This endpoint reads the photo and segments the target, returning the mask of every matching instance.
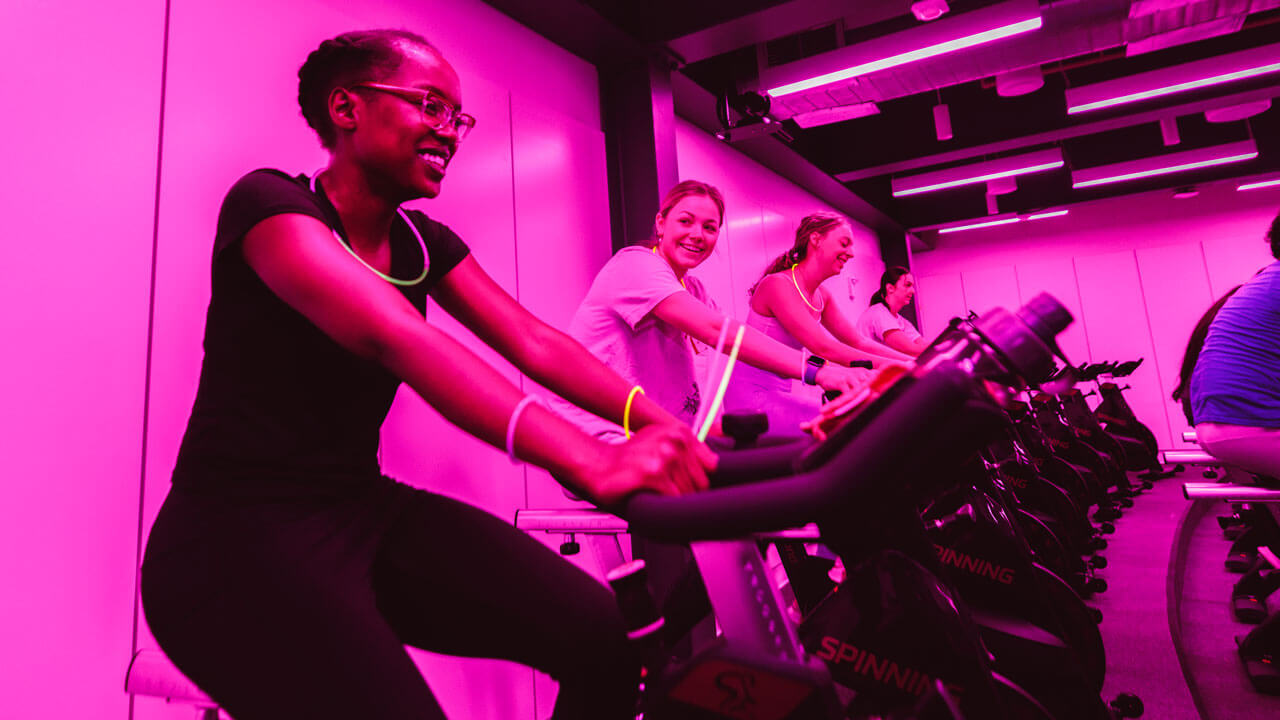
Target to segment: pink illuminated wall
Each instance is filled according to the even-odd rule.
[[[198,378],[214,224],[222,194],[243,173],[263,166],[310,173],[326,159],[295,108],[297,66],[322,38],[360,27],[410,27],[431,38],[461,72],[467,108],[480,122],[452,166],[442,196],[423,207],[463,235],[488,273],[534,311],[562,328],[610,251],[606,171],[595,69],[476,0],[374,0],[356,5],[335,0],[148,1],[116,5],[70,0],[59,3],[0,3],[0,77],[28,111],[10,115],[1,141],[9,169],[2,188],[10,241],[0,275],[0,334],[8,351],[0,381],[0,470],[5,480],[0,512],[0,657],[0,718],[189,719],[192,710],[142,697],[131,708],[122,683],[133,647],[155,647],[134,600],[139,545],[163,500]],[[683,174],[717,183],[730,198],[726,240],[703,274],[725,307],[745,314],[745,289],[770,257],[787,248],[795,221],[822,203],[687,125],[678,136]],[[506,519],[520,507],[568,503],[547,475],[520,467],[448,425],[411,393],[401,394],[384,431],[386,471],[410,483],[464,498]],[[451,716],[484,720],[546,717],[555,685],[520,665],[414,654]],[[864,305],[880,269],[875,237],[858,229],[856,303]],[[518,381],[529,384],[434,307],[428,319],[452,330]],[[599,575],[589,557],[573,560]]]
[[[926,335],[938,332],[951,316],[971,310],[982,312],[996,305],[1015,306],[1041,291],[1051,292],[1070,309],[1077,321],[1062,337],[1061,344],[1071,362],[1146,359],[1130,381],[1129,402],[1156,434],[1162,447],[1184,447],[1180,436],[1187,427],[1179,406],[1170,400],[1189,333],[1210,302],[1272,261],[1264,236],[1280,206],[1280,188],[1237,193],[1232,183],[1205,187],[1198,197],[1179,200],[1162,191],[1075,205],[1066,217],[940,236],[936,250],[914,253],[913,264],[918,278],[922,329]]]
[[[0,519],[0,657],[0,718],[190,718],[191,709],[142,698],[131,708],[122,683],[132,648],[155,646],[134,603],[139,530],[145,535],[162,501],[196,385],[208,288],[208,258],[219,201],[236,177],[259,166],[311,173],[325,158],[294,104],[297,66],[321,39],[355,27],[410,27],[432,38],[463,76],[466,107],[481,121],[452,167],[442,197],[424,207],[461,233],[491,276],[533,309],[561,326],[609,252],[608,203],[595,69],[476,0],[340,2],[285,0],[208,3],[180,0],[114,6],[71,0],[60,3],[5,3],[0,7],[1,77],[31,111],[9,118],[1,141],[10,168],[2,192],[11,242],[0,275],[0,326],[8,351],[0,385],[0,471],[6,479]],[[507,519],[527,500],[526,471],[447,425],[411,393],[399,398],[383,439],[387,470],[406,481],[464,498]],[[435,657],[415,654],[452,717],[507,719],[546,716],[555,685],[542,680],[536,697],[533,671],[507,663]],[[429,320],[456,330],[447,316],[433,308]],[[155,264],[154,325],[150,320],[153,259]],[[549,478],[527,479],[546,495]]]
[[[0,266],[0,495],[0,718],[124,718],[129,706],[121,686],[131,642],[152,245],[164,2],[141,0],[131,4],[0,2],[0,78],[9,93],[0,141],[6,171],[0,177],[0,202],[5,218],[5,259]]]
[[[441,196],[419,206],[457,231],[469,244],[480,264],[509,292],[554,321],[567,321],[566,303],[575,302],[608,254],[608,203],[594,69],[479,2],[376,2],[359,4],[280,1],[273,2],[175,3],[171,25],[170,96],[161,205],[160,296],[168,301],[156,328],[154,391],[167,399],[154,410],[143,521],[149,525],[162,499],[198,374],[203,313],[207,295],[207,258],[214,218],[223,192],[241,174],[261,165],[308,173],[324,164],[324,157],[295,107],[296,69],[308,52],[325,37],[356,27],[409,27],[429,37],[455,65],[463,80],[464,105],[480,121],[452,165]],[[487,446],[448,425],[412,392],[402,392],[384,429],[383,458],[386,472],[406,482],[462,498],[508,520],[527,501],[526,471]],[[497,719],[535,717],[534,673],[525,667],[496,661],[447,658],[413,652],[450,716]],[[449,329],[515,380],[519,374],[434,306],[428,320]],[[141,701],[134,718],[167,718],[174,710]],[[211,122],[209,107],[249,107],[253,110]],[[554,685],[544,680],[540,699],[554,698]],[[238,37],[233,47],[224,41],[230,32]]]

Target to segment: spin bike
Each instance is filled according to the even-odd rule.
[[[999,401],[1026,381],[1049,374],[1054,336],[1070,323],[1070,316],[1053,298],[1042,294],[1015,314],[997,309],[966,326],[952,325],[908,373],[866,396],[850,413],[830,423],[825,440],[722,452],[709,491],[677,498],[639,494],[613,510],[629,523],[629,531],[658,540],[690,544],[721,633],[686,660],[674,661],[662,645],[662,619],[647,594],[641,562],[624,565],[608,573],[631,633],[646,658],[640,711],[647,720],[813,720],[847,718],[1054,718],[1034,696],[992,670],[988,651],[967,606],[939,574],[938,558],[917,509],[922,499],[945,490],[953,469],[998,435],[1004,421]],[[824,543],[846,565],[846,579],[799,624],[791,616],[762,557],[757,539],[760,534],[797,532]],[[1090,711],[1073,717],[1112,717],[1095,693]]]

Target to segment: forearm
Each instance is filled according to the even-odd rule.
[[[518,361],[519,368],[535,381],[576,405],[612,422],[623,424],[626,401],[633,387],[570,336],[549,326],[544,326],[528,353]],[[679,424],[679,420],[643,395],[637,392],[632,404],[629,427],[635,429],[654,423]]]
[[[768,371],[785,378],[798,379],[802,377],[804,366],[805,353],[793,349],[769,337],[749,326],[744,326],[744,335],[740,353],[740,359],[750,365]],[[736,327],[731,330],[736,333]]]
[[[891,348],[907,355],[912,359],[926,348],[927,344],[918,338],[908,339],[903,331],[888,331],[885,336],[885,343]]]
[[[864,354],[878,367],[886,360],[901,362],[910,361],[913,357],[859,335],[855,336],[854,347]]]
[[[500,449],[505,448],[508,423],[515,408],[525,394],[500,373],[450,336],[427,324],[390,333],[376,344],[375,359],[405,382],[448,420],[467,432]],[[590,469],[600,458],[601,444],[552,412],[532,404],[525,408],[517,422],[515,448],[521,458],[546,469],[590,496]]]
[[[855,361],[870,361],[873,367],[880,367],[893,358],[888,355],[833,340],[825,343],[817,343],[808,349],[815,354],[828,360],[847,365]],[[906,356],[884,348],[887,353],[891,353],[905,359]]]

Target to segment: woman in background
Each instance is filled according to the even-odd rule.
[[[1236,290],[1223,304],[1211,324],[1195,365],[1190,389],[1197,441],[1206,451],[1223,461],[1280,480],[1280,218],[1279,214],[1271,225],[1268,236],[1273,256],[1277,259]]]
[[[914,279],[908,269],[898,266],[886,268],[880,279],[879,290],[872,296],[869,307],[859,318],[856,326],[860,333],[883,346],[912,357],[919,355],[928,345],[922,338],[919,332],[901,312],[912,300],[915,294]]]
[[[148,539],[141,577],[143,605],[152,634],[176,665],[237,720],[319,719],[442,720],[445,715],[403,645],[454,655],[503,658],[538,668],[559,681],[556,720],[633,720],[639,666],[611,592],[530,537],[476,507],[385,478],[378,465],[379,428],[402,381],[450,421],[507,453],[542,466],[583,497],[608,506],[641,489],[673,495],[702,488],[714,459],[681,422],[647,398],[627,398],[630,386],[566,336],[533,317],[486,275],[457,234],[420,212],[399,209],[408,200],[434,197],[474,119],[463,112],[459,76],[430,43],[404,30],[342,34],[319,45],[298,72],[301,112],[330,154],[329,166],[310,178],[261,169],[239,179],[223,201],[213,250],[212,288],[198,393],[173,475],[173,484]],[[537,404],[462,344],[423,321],[427,295],[530,377],[593,412],[641,428],[628,443],[603,444]]]
[[[872,361],[874,368],[909,357],[871,342],[860,334],[838,306],[822,283],[840,272],[852,256],[852,229],[847,219],[838,214],[822,212],[804,217],[797,227],[793,247],[773,261],[751,291],[747,325],[788,347],[810,353],[815,358],[844,365],[861,360]],[[800,432],[800,424],[817,416],[820,399],[793,395],[790,379],[753,367],[742,367],[733,375],[725,401],[726,412],[763,412],[767,414],[771,430],[784,434]]]
[[[715,249],[724,215],[724,201],[718,189],[706,183],[688,179],[674,186],[665,196],[654,219],[654,245],[621,248],[601,269],[570,323],[570,333],[605,364],[682,422],[692,423],[704,401],[694,371],[694,357],[697,345],[715,347],[725,326],[726,350],[741,323],[726,318],[691,271],[707,259]],[[664,613],[669,640],[675,645],[711,609],[688,547],[656,542],[640,536],[632,536],[633,556],[647,560],[650,590]],[[862,376],[846,366],[808,364],[802,350],[784,345],[749,326],[744,331],[736,373],[751,365],[786,378],[797,378],[838,393],[858,388]],[[631,429],[562,404],[556,407],[592,435],[612,442],[624,440]]]
[[[625,380],[643,388],[645,395],[682,421],[691,423],[703,402],[694,371],[694,355],[698,345],[715,347],[727,319],[690,271],[706,260],[715,249],[724,212],[724,201],[717,188],[702,182],[687,179],[668,191],[655,218],[654,245],[628,247],[619,251],[601,269],[570,323],[569,333]],[[846,392],[859,384],[864,374],[849,368],[808,362],[802,349],[781,343],[746,323],[736,375],[746,364],[785,379],[795,378],[830,391]],[[598,437],[622,438],[628,430],[600,418],[569,410],[570,418]],[[741,323],[730,318],[725,344],[726,351]]]

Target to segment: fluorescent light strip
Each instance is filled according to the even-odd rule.
[[[1020,222],[1024,219],[1018,216],[1007,218],[964,225],[943,228],[938,230],[939,234],[943,234],[962,231],[1009,224]]]
[[[768,89],[766,93],[773,97],[779,97],[868,74],[878,71],[941,55],[1038,29],[1042,26],[1042,18],[1038,15],[1032,18],[910,51],[799,81]]]
[[[1028,166],[1015,169],[948,181],[901,191],[893,192],[893,197],[900,197],[957,187],[965,185],[985,182],[990,180],[1043,171],[1063,167],[1065,163],[1061,159],[1057,161]]]
[[[947,189],[1025,174],[1062,168],[1065,164],[1061,148],[1051,148],[971,164],[895,178],[891,179],[891,193],[894,198]]]
[[[1280,63],[1273,63],[1263,66],[1148,90],[1068,108],[1069,115],[1162,96],[1252,77],[1273,72],[1280,71]]]
[[[1067,114],[1076,114],[1188,91],[1280,71],[1280,44],[1273,44],[1244,50],[1070,89],[1066,90]]]
[[[1073,182],[1072,188],[1082,188],[1171,173],[1200,168],[1215,166],[1253,159],[1258,156],[1258,151],[1254,151],[1206,160],[1190,162],[1169,166],[1131,172],[1118,175]]]
[[[1236,189],[1237,191],[1241,191],[1257,189],[1276,186],[1280,185],[1280,179],[1276,179],[1272,180],[1262,181],[1239,185]]]
[[[1029,221],[1063,216],[1068,214],[1069,210],[1063,209],[1062,210],[1052,211],[1028,215],[1024,218]]]

